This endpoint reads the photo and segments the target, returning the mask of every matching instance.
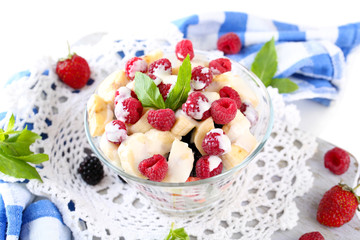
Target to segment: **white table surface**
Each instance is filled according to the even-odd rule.
[[[117,1],[113,0],[95,1],[72,1],[68,0],[56,1],[19,0],[0,2],[0,84],[7,80],[12,74],[28,68],[30,63],[44,55],[48,55],[56,59],[67,55],[67,47],[66,42],[73,43],[82,37],[95,32],[111,32],[134,33],[141,31],[150,31],[163,22],[167,22],[196,13],[216,11],[237,11],[249,13],[261,17],[297,24],[325,27],[330,26],[336,26],[349,23],[360,22],[360,13],[357,0],[328,1],[322,0],[304,0],[300,1],[274,0],[270,1],[264,0],[239,1],[233,0],[214,1],[192,0],[168,1],[164,0],[156,1],[139,0]],[[360,145],[357,138],[360,134],[360,108],[358,104],[360,100],[360,49],[359,47],[349,55],[347,61],[347,77],[342,91],[338,99],[329,108],[310,101],[300,101],[296,103],[300,110],[302,118],[300,127],[313,134],[345,149],[352,153],[356,158],[360,159]]]

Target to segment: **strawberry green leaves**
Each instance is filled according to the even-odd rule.
[[[33,179],[37,179],[41,181],[41,177],[36,170],[37,169],[28,163],[39,164],[49,159],[47,154],[34,154],[30,149],[31,144],[33,144],[37,139],[41,138],[39,135],[26,129],[19,131],[14,130],[15,119],[13,114],[10,119],[6,130],[0,129],[0,171],[5,174],[17,178]]]
[[[151,107],[159,109],[169,108],[175,111],[177,109],[187,100],[188,94],[191,89],[190,83],[191,77],[191,65],[189,56],[187,56],[180,67],[176,83],[170,92],[165,102],[164,101],[160,92],[158,88],[152,79],[144,73],[138,72],[135,75],[134,82],[135,80],[135,92],[138,98],[144,107]]]
[[[266,42],[257,54],[251,66],[251,71],[259,77],[266,87],[271,86],[279,89],[279,93],[289,93],[294,91],[298,89],[297,84],[293,82],[288,78],[273,78],[277,70],[277,64],[278,66],[274,37],[270,41]]]

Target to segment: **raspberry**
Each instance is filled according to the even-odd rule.
[[[224,52],[226,54],[235,54],[239,52],[241,48],[241,43],[240,39],[236,33],[231,32],[226,34],[225,34],[220,37],[217,42],[217,49]]]
[[[126,126],[123,121],[118,120],[114,120],[110,122],[105,126],[105,131],[107,140],[115,144],[119,144],[127,138],[127,133]]]
[[[329,169],[332,172],[337,175],[340,175],[344,173],[348,170],[350,162],[350,157],[348,153],[344,150],[340,148],[336,147],[326,152],[324,156],[324,163],[325,167]]]
[[[104,172],[103,167],[100,161],[97,157],[93,156],[86,156],[82,162],[80,164],[77,171],[85,182],[90,185],[95,185],[99,183],[102,179],[104,176]]]
[[[150,110],[148,113],[147,119],[150,125],[157,129],[161,131],[169,131],[172,127],[174,124],[176,120],[174,111],[170,109],[159,109],[157,110]]]
[[[132,97],[132,90],[131,90],[128,88],[124,86],[122,87],[120,87],[117,91],[116,89],[114,101],[114,106],[120,101],[121,101],[127,98]]]
[[[166,75],[171,75],[172,71],[172,66],[170,61],[166,58],[162,58],[162,59],[157,60],[150,64],[149,66],[148,73],[149,77],[153,79],[156,85],[159,85],[161,82],[161,76]]]
[[[188,97],[186,101],[182,106],[182,110],[189,116],[197,120],[204,120],[210,117],[210,108],[211,106],[208,99],[207,100],[206,96],[199,92],[192,92]]]
[[[146,73],[148,68],[147,62],[144,60],[138,57],[133,57],[126,62],[125,69],[126,76],[131,80],[133,80],[135,76],[135,73],[138,72]]]
[[[236,103],[238,109],[240,109],[242,105],[242,102],[240,97],[237,91],[230,87],[226,86],[224,86],[224,87],[220,89],[219,94],[221,98],[223,98],[225,97],[233,99]]]
[[[214,129],[210,131],[205,135],[205,136],[202,143],[202,147],[206,154],[211,155],[215,155],[217,156],[222,155],[230,151],[231,149],[231,143],[229,138],[225,134],[222,129]]]
[[[232,65],[230,60],[226,58],[217,58],[219,59],[215,59],[211,61],[210,60],[209,67],[210,69],[214,75],[218,75],[226,72],[231,71]]]
[[[137,122],[140,118],[142,114],[143,108],[143,107],[140,101],[132,97],[130,97],[118,102],[115,106],[115,110],[114,110],[116,118],[121,121],[125,123],[133,124]]]
[[[181,61],[183,61],[189,53],[190,60],[192,60],[194,56],[194,52],[192,43],[190,40],[184,39],[177,43],[176,47],[175,48],[175,53],[177,58]]]
[[[302,235],[299,239],[300,240],[325,240],[325,239],[320,232],[308,232],[310,233],[306,233]]]
[[[220,98],[212,103],[211,106],[211,115],[213,119],[216,124],[226,124],[233,120],[235,118],[237,111],[237,107],[236,103],[233,99],[227,98]]]
[[[172,84],[166,84],[161,82],[158,86],[160,93],[162,96],[165,102],[165,100],[166,100],[171,88]]]
[[[142,160],[138,166],[138,170],[151,181],[161,182],[165,177],[168,170],[168,164],[166,160],[166,158],[159,154],[156,154],[152,157]]]
[[[196,163],[196,176],[202,179],[208,178],[219,174],[222,172],[223,166],[222,161],[219,157],[215,156],[208,156],[208,155],[200,158]]]
[[[191,82],[191,87],[196,91],[200,91],[204,89],[212,82],[213,78],[213,76],[209,68],[200,66],[196,66],[192,71]]]

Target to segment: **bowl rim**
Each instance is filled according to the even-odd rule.
[[[128,178],[133,181],[146,185],[150,185],[156,187],[179,188],[196,186],[208,183],[214,183],[218,180],[226,177],[240,170],[249,164],[262,149],[269,137],[271,133],[273,125],[274,119],[274,115],[272,102],[269,93],[264,85],[260,79],[252,72],[248,70],[245,66],[238,62],[232,60],[228,58],[234,65],[234,63],[250,76],[266,95],[264,96],[268,103],[269,109],[269,121],[267,122],[266,131],[263,137],[257,145],[250,153],[241,163],[230,169],[222,172],[222,173],[212,177],[195,181],[189,182],[169,183],[171,182],[159,182],[151,181],[147,179],[143,179],[125,172],[125,171],[120,168],[109,161],[106,156],[103,155],[95,144],[89,130],[88,119],[87,104],[85,108],[84,121],[85,131],[87,139],[91,147],[94,152],[100,159],[103,163],[115,171],[115,172],[122,177]],[[203,55],[207,53],[204,51],[196,51]]]

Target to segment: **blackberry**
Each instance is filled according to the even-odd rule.
[[[88,155],[90,156],[85,157],[83,161],[79,164],[78,172],[86,183],[90,185],[95,185],[101,181],[104,176],[104,172],[103,167],[100,161],[97,157]]]

